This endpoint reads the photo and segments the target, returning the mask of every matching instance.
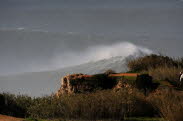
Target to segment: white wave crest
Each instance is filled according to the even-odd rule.
[[[129,42],[119,42],[121,43],[117,43],[110,45],[100,45],[92,47],[90,47],[84,51],[80,52],[68,52],[64,53],[59,56],[58,57],[58,52],[57,54],[53,60],[53,63],[60,67],[64,67],[68,66],[77,65],[92,61],[97,61],[105,59],[110,59],[108,58],[120,56],[124,58],[130,56],[132,56],[137,57],[142,55],[143,54],[145,55],[153,53],[153,51],[147,48],[140,46],[134,44]]]

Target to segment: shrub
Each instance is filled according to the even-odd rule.
[[[30,117],[40,119],[40,118],[51,119],[59,118],[78,119],[94,120],[97,119],[118,119],[116,120],[122,119],[125,117],[132,117],[143,116],[147,117],[149,116],[153,116],[157,114],[152,106],[138,90],[130,88],[123,88],[116,92],[112,90],[97,91],[94,93],[83,93],[68,95],[63,95],[58,98],[53,95],[51,96],[40,97],[36,98],[32,98],[27,96],[19,95],[19,96],[8,94],[3,94],[8,101],[2,101],[3,107],[0,113],[2,114],[14,116],[19,117]],[[0,99],[5,99],[4,97]]]
[[[44,96],[46,97],[41,97],[40,99],[40,97],[33,99],[33,101],[34,103],[29,107],[27,111],[29,115],[30,116],[36,118],[55,118],[59,116],[57,115],[62,116],[62,114],[60,113],[58,108],[60,107],[58,106],[62,104],[59,104],[59,102],[56,97],[52,96]],[[58,114],[59,113],[61,114]]]
[[[182,61],[182,59],[178,59],[176,60],[171,58],[167,56],[157,55],[153,54],[151,55],[150,55],[138,58],[131,61],[129,61],[128,66],[128,67],[130,70],[131,71],[136,72],[143,71],[147,71],[151,68],[153,68],[153,69],[158,67],[161,66],[176,67],[183,67],[181,63]]]
[[[94,93],[87,93],[89,94],[84,93],[68,95],[62,95],[61,97],[57,98],[53,96],[54,97],[50,97],[38,98],[34,100],[35,104],[29,108],[28,112],[29,112],[30,116],[37,118],[59,118],[80,119],[94,120],[99,119],[123,119],[124,117],[133,116],[151,116],[155,114],[153,112],[154,110],[151,104],[146,101],[143,95],[136,90],[134,89],[122,89],[116,92],[112,90],[108,90],[98,91]]]
[[[157,91],[157,92],[150,95],[148,100],[151,102],[163,118],[167,120],[168,121],[182,121],[183,117],[183,96],[182,92],[171,90],[161,90]]]
[[[135,82],[135,85],[138,89],[143,90],[144,94],[147,95],[147,91],[149,91],[149,92],[157,88],[156,84],[152,82],[152,77],[147,74],[140,74],[142,75],[138,75]]]
[[[30,97],[23,95],[17,95],[6,93],[2,93],[4,94],[0,94],[1,105],[0,106],[0,113],[3,114],[19,117],[24,117],[28,116],[27,111],[27,109],[32,103],[31,97]]]
[[[163,67],[161,66],[159,67],[158,67],[154,69],[152,69],[152,68],[148,70],[149,74],[154,78],[152,79],[159,80],[164,80],[178,82],[179,80],[179,72],[182,70],[179,68],[173,67],[163,66]]]

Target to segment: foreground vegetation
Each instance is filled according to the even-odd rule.
[[[147,96],[145,96],[140,92],[136,89],[130,89],[126,88],[120,90],[116,92],[112,90],[107,90],[95,92],[96,93],[82,94],[64,95],[58,98],[54,96],[48,96],[40,98],[30,98],[27,96],[13,96],[10,94],[5,93],[0,95],[5,97],[8,104],[3,104],[7,107],[1,107],[1,114],[23,117],[32,117],[32,119],[44,119],[71,120],[75,119],[80,120],[121,120],[126,119],[126,121],[134,121],[139,120],[143,121],[148,120],[164,120],[160,118],[162,117],[168,121],[181,121],[182,117],[183,109],[183,94],[179,92],[171,90],[167,91],[168,90],[159,90]],[[152,117],[150,118],[129,118],[131,117]]]
[[[183,121],[183,99],[182,84],[179,83],[179,71],[183,69],[183,59],[173,59],[169,57],[157,55],[150,55],[130,61],[128,65],[131,72],[137,72],[142,74],[136,78],[123,77],[112,79],[116,83],[119,81],[123,81],[127,82],[131,86],[123,88],[116,90],[108,88],[109,84],[107,82],[107,86],[104,90],[100,88],[90,93],[89,92],[85,93],[84,92],[75,94],[67,95],[62,95],[58,97],[54,95],[42,97],[34,98],[28,96],[22,95],[16,95],[5,93],[0,94],[0,114],[10,115],[13,116],[26,118],[28,120],[36,121],[36,119],[55,120],[68,120],[72,121],[77,120],[98,120],[102,121],[103,120],[108,121],[112,120],[139,121]],[[100,83],[93,83],[101,86],[99,87],[105,87],[105,79],[102,77],[106,77],[106,73],[98,76],[95,76]],[[113,71],[107,71],[107,74],[114,73]],[[151,117],[149,118],[140,118],[142,117]]]

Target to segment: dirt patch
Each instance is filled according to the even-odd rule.
[[[9,116],[3,115],[0,114],[0,121],[23,121],[23,119],[21,118],[17,118]]]

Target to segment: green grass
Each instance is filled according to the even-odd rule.
[[[136,77],[132,76],[124,76],[124,79],[126,79],[130,81],[135,81],[136,79]]]

